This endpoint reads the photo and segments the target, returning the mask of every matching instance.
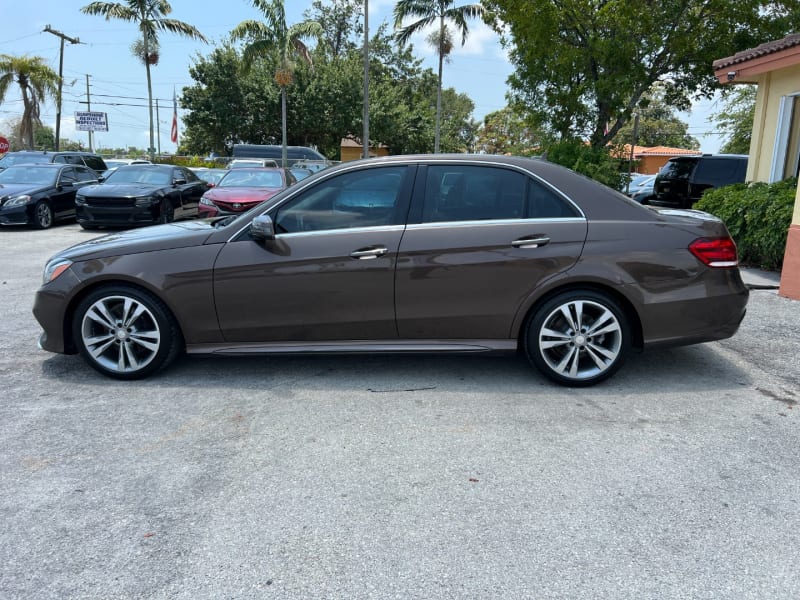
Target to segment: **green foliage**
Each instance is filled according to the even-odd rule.
[[[788,232],[791,222],[798,182],[795,177],[772,184],[761,183],[745,184],[737,184],[707,191],[693,208],[711,213],[723,220],[737,245],[740,260],[743,264],[747,264],[767,269],[781,269]]]
[[[233,143],[276,144],[281,142],[281,111],[280,90],[272,76],[280,59],[275,55],[266,55],[254,61],[245,74],[242,52],[229,44],[217,48],[207,56],[198,56],[189,73],[197,83],[184,89],[179,103],[186,110],[180,153],[204,155],[212,151],[229,156]],[[287,136],[289,145],[315,146],[330,159],[339,159],[341,139],[353,135],[359,138],[363,125],[363,52],[354,36],[359,28],[349,25],[354,14],[349,9],[338,15],[329,11],[321,19],[311,10],[304,15],[319,20],[326,32],[324,40],[313,51],[313,66],[303,61],[294,66],[294,82],[287,87]],[[430,152],[434,146],[437,76],[429,69],[423,69],[409,48],[399,47],[385,24],[376,31],[370,41],[370,135],[372,143],[384,143],[395,154]],[[475,106],[466,95],[445,88],[442,95],[442,149],[451,152],[472,151],[475,125],[471,118]],[[339,0],[333,8],[357,6],[357,0]],[[345,43],[339,36],[350,36]]]
[[[475,146],[478,151],[490,154],[506,154],[520,156],[528,156],[540,153],[551,136],[544,130],[532,125],[511,107],[507,107],[501,110],[486,115],[483,123],[476,132]]]
[[[59,77],[45,62],[42,57],[14,56],[0,53],[0,105],[3,101],[10,87],[15,83],[19,88],[23,102],[23,112],[18,126],[19,138],[26,149],[36,149],[36,141],[34,137],[36,127],[41,126],[40,111],[40,104],[45,101],[47,97],[57,98]]]
[[[552,143],[547,147],[545,155],[549,161],[571,169],[615,189],[620,190],[623,184],[623,175],[619,168],[619,161],[611,156],[611,148],[594,148],[579,140],[570,140]]]
[[[720,151],[724,153],[745,154],[749,153],[755,110],[757,86],[753,85],[738,85],[732,88],[727,88],[723,95],[723,108],[720,112],[712,114],[711,118],[727,137]]]
[[[590,139],[592,145],[599,148],[609,142],[630,118],[643,95],[657,82],[662,83],[667,104],[682,110],[688,108],[693,97],[710,95],[719,86],[711,68],[711,62],[800,29],[800,4],[795,0],[658,0],[484,0],[489,19],[502,24],[498,29],[505,35],[515,72],[509,79],[513,102],[564,138],[577,137]]]
[[[662,85],[656,85],[648,92],[643,95],[636,110],[639,116],[639,120],[635,145],[650,147],[663,146],[695,150],[699,149],[700,145],[697,139],[688,134],[688,124],[678,118],[674,107],[666,103]],[[631,144],[633,139],[634,120],[631,120],[621,127],[614,139],[615,142],[622,144]]]

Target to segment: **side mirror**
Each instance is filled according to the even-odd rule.
[[[180,178],[178,178],[174,180],[173,185],[183,185],[187,183],[186,179]]]
[[[70,181],[63,181],[58,183],[57,187],[59,191],[60,191],[66,188],[70,188],[74,187],[74,184]]]
[[[256,241],[269,241],[275,239],[275,231],[274,224],[270,216],[266,215],[260,215],[255,217],[251,223],[250,232],[251,237]]]

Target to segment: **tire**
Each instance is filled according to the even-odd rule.
[[[544,303],[533,315],[525,331],[524,348],[531,363],[544,375],[558,384],[575,387],[589,386],[604,380],[614,374],[622,365],[631,345],[631,330],[625,313],[615,301],[605,294],[593,291],[574,290],[560,294]]]
[[[92,368],[109,377],[122,380],[132,380],[144,378],[161,370],[174,360],[184,345],[177,322],[163,303],[149,292],[125,285],[110,285],[95,290],[80,302],[75,313],[72,325],[74,339],[80,353]]]
[[[171,223],[174,219],[174,208],[168,198],[164,198],[161,203],[159,210],[159,223],[164,224]]]
[[[48,201],[44,200],[39,200],[34,207],[32,224],[35,229],[45,229],[49,228],[53,225],[54,219],[53,209]]]

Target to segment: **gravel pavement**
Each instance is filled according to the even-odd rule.
[[[182,358],[159,377],[128,384],[101,377],[75,357],[51,355],[36,348],[39,327],[30,312],[45,260],[58,249],[95,236],[70,223],[45,231],[0,229],[0,304],[1,445],[0,472],[0,599],[400,598],[793,599],[800,597],[800,514],[800,434],[800,305],[768,289],[753,290],[742,330],[730,340],[633,356],[612,380],[588,390],[551,386],[518,357],[392,357]]]

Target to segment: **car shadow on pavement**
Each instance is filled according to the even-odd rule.
[[[184,390],[256,390],[301,389],[310,393],[364,391],[377,393],[427,391],[432,390],[462,392],[521,393],[575,390],[556,385],[537,372],[522,355],[391,355],[215,357],[182,356],[164,371],[147,379],[128,382],[106,378],[93,370],[77,356],[54,355],[42,362],[42,374],[46,378],[65,382],[118,389],[135,388],[178,388]],[[619,371],[607,381],[582,390],[596,396],[632,391],[663,393],[692,391],[738,389],[751,384],[751,378],[742,368],[732,362],[713,344],[632,353]]]

